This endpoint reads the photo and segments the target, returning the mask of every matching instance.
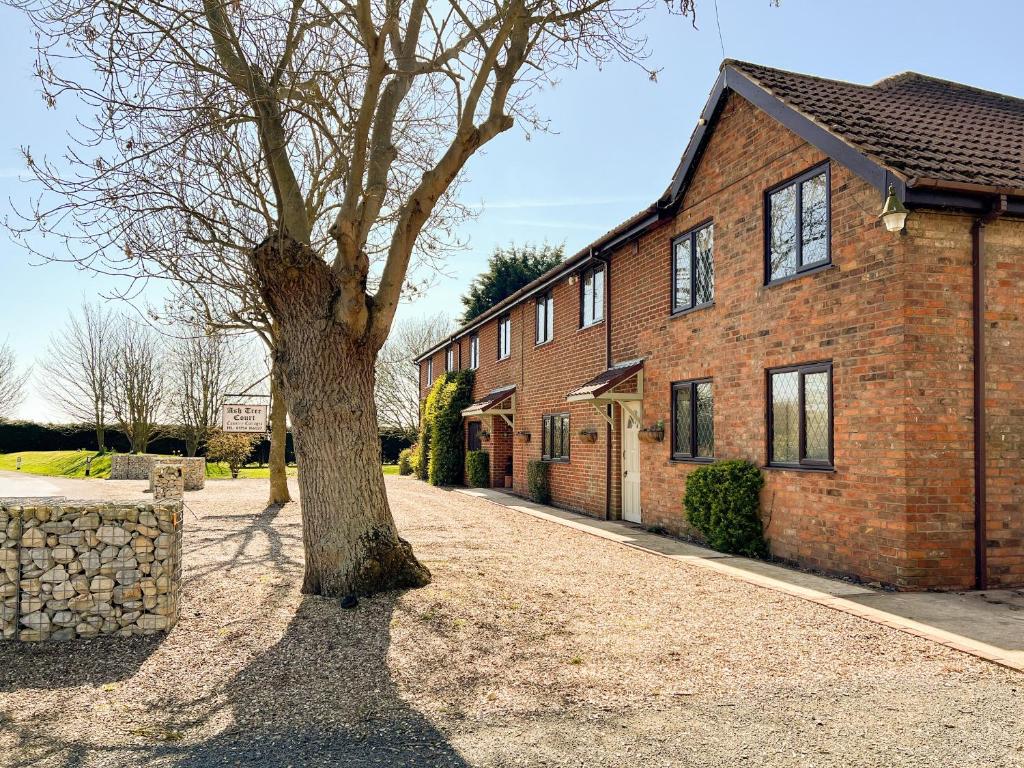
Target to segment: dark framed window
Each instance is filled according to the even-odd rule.
[[[535,338],[538,345],[552,340],[553,336],[553,296],[551,291],[539,297],[536,301],[536,333]]]
[[[570,448],[569,413],[543,414],[542,421],[542,459],[546,461],[565,461],[569,459]]]
[[[467,427],[467,449],[473,451],[480,451],[482,446],[481,437],[482,424],[478,421],[470,421]]]
[[[708,222],[672,240],[672,304],[671,309],[674,313],[713,304],[714,293],[713,222]]]
[[[710,379],[677,382],[672,384],[672,458],[688,460],[712,460],[714,453],[713,387]]]
[[[497,357],[500,360],[509,357],[511,348],[511,320],[509,314],[498,320],[498,334]]]
[[[433,362],[432,358],[427,360],[426,367],[426,381],[429,386],[434,380],[433,371]]]
[[[604,294],[605,272],[603,264],[586,270],[581,274],[581,327],[592,325],[604,319]]]
[[[779,466],[829,468],[833,467],[833,418],[832,363],[826,362],[768,370],[768,450],[769,464]]]
[[[445,371],[451,371],[455,370],[455,347],[450,347],[446,350],[445,365]]]
[[[783,280],[830,263],[830,168],[827,163],[767,191],[765,197],[765,245],[766,255],[765,284]]]
[[[470,369],[474,370],[478,368],[479,364],[479,336],[475,334],[470,337]]]

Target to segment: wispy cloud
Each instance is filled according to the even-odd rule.
[[[599,225],[587,224],[580,221],[554,220],[509,219],[502,219],[500,223],[510,225],[528,227],[547,229],[561,229],[574,230],[599,233],[608,228]]]
[[[596,197],[537,198],[533,199],[501,200],[488,202],[484,201],[467,204],[469,208],[480,210],[508,210],[531,209],[544,209],[578,207],[591,207],[627,203],[641,204],[647,200],[638,196],[600,196]]]

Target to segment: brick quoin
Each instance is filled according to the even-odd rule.
[[[565,402],[567,393],[607,369],[606,335],[610,327],[612,363],[644,358],[642,424],[671,423],[671,383],[707,377],[713,381],[715,458],[743,458],[763,467],[762,515],[773,556],[824,573],[852,576],[905,589],[966,589],[975,583],[971,215],[920,209],[910,214],[904,234],[889,234],[878,220],[879,190],[736,93],[726,99],[676,214],[609,254],[610,301],[604,322],[581,329],[579,271],[554,282],[554,341],[535,345],[533,298],[510,307],[513,343],[510,358],[497,361],[497,316],[479,327],[480,359],[473,396],[512,384],[517,388],[514,431],[499,418],[489,419],[492,485],[501,486],[508,455],[512,457],[514,493],[526,495],[526,463],[541,456],[541,424],[544,413],[570,413],[570,460],[550,464],[553,504],[594,516],[621,516],[621,408],[616,405]],[[986,226],[986,285],[987,549],[989,586],[1024,585],[1024,371],[1020,362],[1024,341],[1024,221],[1005,216]],[[828,360],[833,365],[834,469],[825,471],[767,467],[767,369]],[[764,286],[764,196],[767,189],[826,162],[830,169],[831,266],[779,284]],[[640,443],[642,524],[689,536],[682,502],[687,476],[698,464],[672,460],[668,429],[664,442]],[[710,219],[714,224],[715,293],[712,306],[675,316],[670,313],[671,239]],[[456,363],[469,367],[469,335],[456,340]],[[435,375],[444,370],[445,348],[432,354]],[[578,438],[584,427],[598,431],[595,444]],[[425,360],[420,363],[422,395],[428,391]]]

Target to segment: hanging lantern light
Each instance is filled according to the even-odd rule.
[[[909,212],[897,196],[895,192],[894,185],[890,184],[888,188],[888,194],[884,204],[883,210],[879,216],[885,224],[887,230],[893,233],[897,233],[903,230],[907,216]]]

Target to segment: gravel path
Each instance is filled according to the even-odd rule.
[[[184,606],[180,624],[169,636],[34,647],[0,643],[0,766],[731,766],[1024,766],[1024,677],[934,644],[787,596],[637,551],[406,478],[388,477],[387,483],[399,525],[434,574],[434,584],[422,590],[364,600],[355,611],[342,611],[335,602],[300,595],[301,537],[297,504],[264,510],[265,480],[214,483],[185,499],[199,517],[186,519]],[[104,494],[134,497],[144,484],[103,483]]]

